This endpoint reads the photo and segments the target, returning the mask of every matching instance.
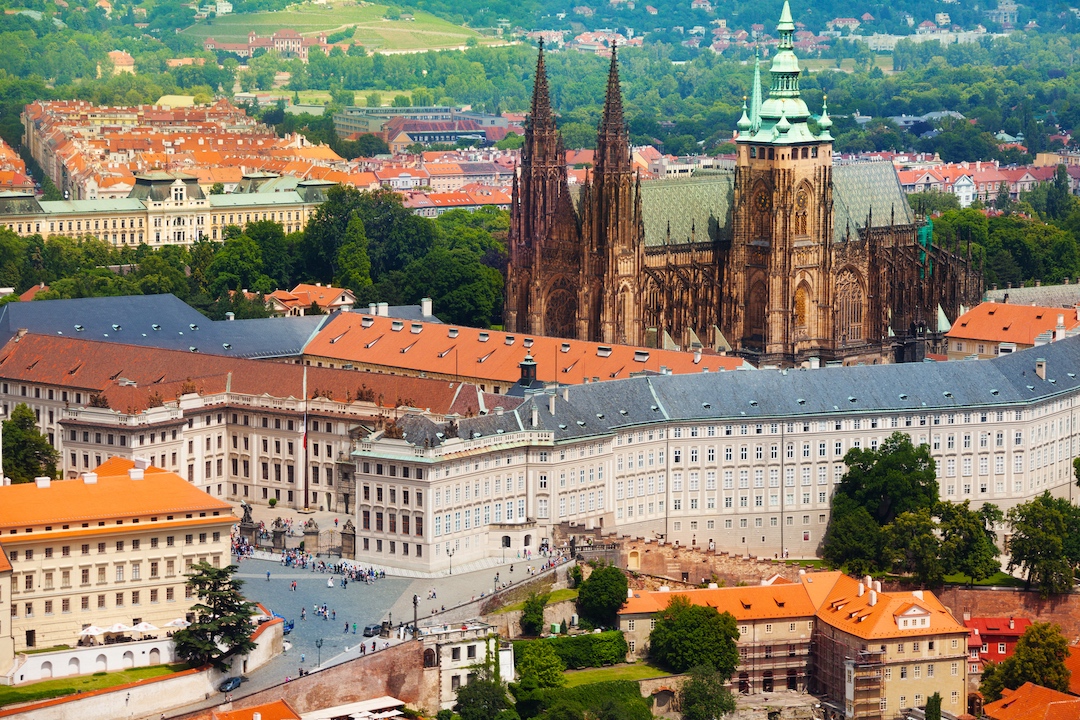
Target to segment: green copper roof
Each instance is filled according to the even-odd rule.
[[[693,240],[699,242],[730,239],[734,176],[732,170],[706,173],[699,173],[688,179],[664,180],[643,182],[641,186],[642,208],[646,247],[689,243]]]
[[[834,239],[839,242],[845,241],[849,228],[852,239],[857,237],[857,230],[865,227],[869,216],[872,227],[883,227],[894,223],[898,225],[911,224],[915,222],[914,214],[902,189],[894,166],[889,162],[868,162],[833,167]]]

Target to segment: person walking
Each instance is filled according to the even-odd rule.
[[[271,573],[269,570],[266,573],[266,577],[268,583],[270,581]]]
[[[358,623],[354,622],[352,624],[352,634],[354,634],[355,636],[357,629],[357,624]]]

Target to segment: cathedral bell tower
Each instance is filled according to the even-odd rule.
[[[639,276],[644,263],[644,245],[640,240],[643,233],[641,216],[640,181],[632,169],[629,134],[624,116],[617,61],[617,49],[613,46],[604,108],[597,132],[594,172],[585,188],[583,222],[583,239],[585,246],[583,257],[582,307],[589,307],[584,338],[608,343],[642,344],[643,334],[639,308]]]
[[[815,133],[807,122],[812,117],[799,92],[799,62],[793,50],[794,23],[786,0],[777,28],[780,40],[771,65],[768,98],[762,101],[760,61],[756,65],[749,110],[745,101],[738,125],[737,154],[734,188],[734,236],[725,271],[722,325],[735,349],[761,363],[792,364],[797,353],[810,353],[817,347],[826,347],[832,335],[829,245],[833,236],[831,122],[824,107],[816,125],[821,129]]]

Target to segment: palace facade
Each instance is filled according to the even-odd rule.
[[[505,310],[506,330],[607,342],[667,347],[731,349],[759,364],[797,365],[813,357],[852,364],[921,359],[928,338],[938,342],[942,316],[952,319],[981,296],[981,277],[961,250],[933,244],[931,227],[913,214],[890,163],[834,165],[831,124],[824,103],[820,116],[812,116],[799,91],[799,62],[793,51],[794,22],[785,3],[767,98],[763,98],[760,69],[756,67],[751,101],[738,123],[736,169],[697,174],[684,180],[642,182],[633,170],[614,51],[591,177],[577,193],[568,186],[564,148],[550,101],[542,46],[539,57],[519,177],[514,186]]]

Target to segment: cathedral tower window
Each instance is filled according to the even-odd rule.
[[[855,273],[849,269],[841,272],[837,279],[837,296],[839,300],[837,325],[843,339],[849,343],[863,341],[864,294],[859,279]]]

